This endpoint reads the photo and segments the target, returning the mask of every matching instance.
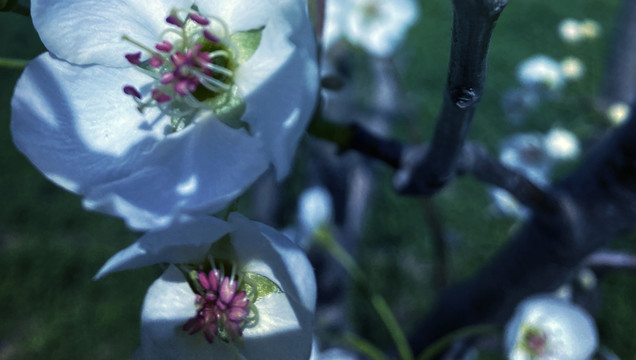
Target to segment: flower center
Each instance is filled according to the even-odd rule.
[[[547,350],[548,346],[548,341],[547,334],[543,331],[535,327],[531,327],[529,326],[523,330],[522,339],[522,346],[529,355],[534,356],[541,356],[545,354]]]
[[[234,267],[230,276],[226,276],[222,270],[213,267],[210,271],[196,271],[193,281],[197,294],[195,302],[197,309],[195,316],[191,318],[183,325],[182,329],[190,334],[194,334],[201,331],[208,342],[213,343],[214,339],[220,338],[224,341],[229,342],[236,340],[241,337],[245,327],[256,324],[257,318],[257,311],[253,304],[255,296],[255,290],[240,279],[236,279]],[[240,290],[246,286],[247,290]]]
[[[234,81],[235,70],[237,66],[228,28],[222,20],[214,17],[205,17],[193,10],[181,11],[173,10],[165,20],[170,26],[161,34],[161,41],[155,44],[154,48],[149,48],[125,35],[123,39],[134,44],[143,50],[135,53],[126,54],[125,58],[136,68],[152,78],[149,96],[143,98],[140,91],[131,85],[126,85],[123,89],[124,93],[131,96],[136,102],[140,112],[149,107],[157,107],[171,118],[172,131],[178,131],[190,124],[198,111],[206,109],[215,111],[236,96]],[[144,51],[147,56],[141,56]],[[226,95],[233,92],[231,96]]]

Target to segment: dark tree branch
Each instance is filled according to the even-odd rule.
[[[396,188],[401,193],[432,195],[442,188],[451,178],[465,141],[478,103],[482,95],[486,70],[486,60],[490,39],[496,21],[508,0],[453,0],[454,9],[452,39],[447,82],[442,106],[436,122],[435,130],[430,149],[423,162],[406,162],[406,166],[417,165],[413,168],[401,168],[393,181]]]
[[[484,183],[499,187],[509,192],[523,205],[533,210],[549,214],[558,211],[559,205],[550,189],[542,189],[521,174],[505,166],[490,156],[485,148],[480,144],[469,142],[464,147],[458,156],[456,171],[459,176],[465,173],[471,174]],[[404,168],[415,168],[421,166],[425,161],[429,148],[428,144],[414,145],[407,145],[399,141],[378,136],[358,125],[339,125],[323,121],[314,121],[310,127],[310,133],[318,137],[334,142],[340,147],[341,151],[354,150],[383,162],[395,169],[402,172]]]
[[[550,213],[535,212],[530,220],[514,235],[510,241],[489,263],[471,278],[445,291],[427,317],[416,330],[412,343],[417,353],[447,333],[465,326],[486,323],[503,323],[510,315],[518,302],[532,294],[554,290],[567,281],[576,269],[587,256],[607,244],[617,236],[634,229],[636,222],[636,115],[632,117],[626,124],[610,133],[578,170],[556,185],[555,192],[558,196],[558,211]]]
[[[636,255],[615,251],[599,251],[589,256],[584,262],[585,266],[598,270],[636,270]]]
[[[614,31],[614,35],[612,44],[606,60],[606,68],[599,96],[599,105],[604,108],[616,102],[630,103],[635,100],[636,94],[636,1],[630,0],[624,0],[618,15],[617,25]]]

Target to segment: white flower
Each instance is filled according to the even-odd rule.
[[[326,188],[319,186],[313,186],[303,191],[299,197],[298,204],[297,224],[298,228],[296,232],[296,242],[302,247],[306,247],[312,236],[329,224],[332,220],[333,214],[333,202],[330,193]]]
[[[530,213],[528,209],[520,203],[507,191],[500,188],[493,187],[489,189],[489,193],[493,201],[494,208],[492,210],[495,215],[501,215],[522,220],[527,218]]]
[[[559,23],[558,31],[561,38],[564,42],[569,43],[575,43],[580,42],[584,38],[584,34],[578,21],[570,18],[566,18]]]
[[[614,125],[619,125],[623,123],[630,116],[631,110],[630,106],[626,104],[621,102],[617,102],[610,105],[606,111],[606,115],[610,122]]]
[[[207,217],[159,231],[147,233],[134,244],[115,255],[105,264],[96,277],[115,271],[140,267],[157,263],[182,264],[169,267],[149,289],[143,305],[140,355],[145,359],[234,359],[237,353],[241,359],[270,359],[293,360],[309,358],[312,345],[312,327],[316,296],[316,285],[312,268],[303,251],[276,230],[233,213],[226,222],[211,217]],[[189,284],[178,269],[194,271]],[[217,314],[216,321],[208,320]],[[195,295],[194,288],[200,291]]]
[[[567,57],[561,61],[561,69],[563,74],[567,80],[578,80],[584,75],[585,71],[585,66],[580,59],[573,57]]]
[[[519,305],[512,319],[508,322],[505,332],[505,341],[508,358],[512,360],[585,360],[590,358],[598,344],[598,337],[593,319],[583,309],[564,300],[549,296],[536,296],[528,299]]]
[[[547,155],[556,160],[569,160],[577,157],[580,152],[578,138],[571,132],[562,128],[553,128],[544,137],[545,150]]]
[[[148,229],[167,227],[176,220],[221,210],[238,196],[272,164],[280,179],[288,174],[297,144],[311,116],[317,97],[318,82],[314,42],[304,0],[173,0],[161,1],[33,0],[32,17],[38,33],[50,52],[40,56],[28,66],[18,83],[12,102],[12,130],[15,143],[47,177],[68,190],[83,195],[85,207],[125,218],[131,228]]]
[[[546,155],[543,138],[540,134],[528,133],[519,133],[506,138],[502,143],[499,158],[502,164],[516,171],[525,176],[535,184],[539,186],[542,186],[548,183],[548,176],[552,166],[552,160]],[[519,219],[525,219],[529,214],[529,210],[517,201],[510,193],[505,190],[497,188],[489,188],[490,195],[493,200],[494,210],[497,215],[502,215]]]
[[[591,19],[586,19],[580,22],[580,27],[581,31],[585,38],[590,39],[594,39],[600,36],[601,32],[601,28],[600,24],[596,21]]]
[[[562,72],[560,64],[553,59],[545,55],[535,55],[523,61],[517,68],[517,78],[524,86],[531,87],[545,87],[550,90],[558,90],[562,88],[565,83],[565,79]]]
[[[543,135],[534,133],[520,133],[508,137],[502,142],[499,159],[503,164],[512,169],[517,171],[526,176],[532,181],[538,185],[547,184],[549,172],[552,166],[552,162],[550,158],[546,156]]]
[[[352,44],[363,48],[372,55],[378,57],[386,57],[391,56],[404,39],[407,31],[417,20],[419,16],[419,8],[416,2],[412,0],[394,0],[390,1],[374,0],[327,0],[323,41],[324,48],[328,48],[336,41],[342,37],[346,38]]]
[[[564,42],[574,44],[586,39],[594,39],[599,37],[601,32],[601,26],[596,20],[587,19],[580,21],[566,17],[559,25],[559,35]]]

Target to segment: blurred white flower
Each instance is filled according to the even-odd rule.
[[[570,18],[566,18],[559,23],[558,30],[559,34],[562,40],[567,43],[575,43],[579,42],[584,38],[584,34],[579,21]]]
[[[494,207],[492,210],[494,214],[522,220],[527,218],[530,213],[528,209],[517,201],[509,192],[500,188],[493,187],[488,190],[493,202]]]
[[[548,175],[553,163],[549,156],[545,153],[544,139],[542,135],[537,133],[520,133],[508,137],[503,141],[500,150],[499,160],[506,166],[523,174],[538,185],[542,185],[548,182]]]
[[[419,8],[415,0],[393,0],[389,1],[377,0],[327,0],[323,41],[323,47],[328,48],[339,39],[343,37],[352,44],[361,47],[374,57],[386,57],[391,56],[404,39],[408,29],[419,19]]]
[[[550,90],[557,91],[561,89],[565,83],[565,79],[560,64],[556,61],[548,56],[539,54],[540,55],[535,55],[523,61],[517,68],[517,77],[521,84],[530,88],[537,87],[544,87]]]
[[[606,115],[610,122],[614,125],[619,125],[623,123],[630,116],[631,110],[630,106],[625,103],[619,102],[611,104],[606,111]]]
[[[507,324],[505,331],[505,342],[508,359],[513,360],[586,360],[590,358],[598,345],[598,337],[594,322],[590,315],[581,308],[565,300],[546,295],[528,298],[517,307],[514,315]]]
[[[567,57],[561,61],[561,69],[563,74],[567,80],[579,80],[584,75],[585,71],[585,66],[581,60],[577,58],[573,57]]]
[[[547,184],[549,173],[553,164],[552,159],[546,154],[543,137],[539,134],[533,133],[521,133],[510,136],[501,143],[499,159],[501,163],[525,176],[536,185],[541,186]],[[495,214],[521,219],[527,218],[529,214],[529,210],[521,204],[507,191],[499,188],[491,188],[488,190],[493,202]]]
[[[148,232],[132,245],[113,256],[102,268],[96,277],[100,277],[112,272],[160,263],[177,264],[168,268],[161,277],[152,284],[145,297],[142,313],[140,356],[144,359],[232,359],[237,358],[253,360],[270,359],[293,360],[309,358],[311,352],[313,319],[316,297],[316,285],[312,267],[303,251],[275,229],[247,219],[237,213],[231,213],[227,222],[211,217],[206,217],[158,231]]]
[[[298,202],[298,210],[297,219],[298,223],[297,242],[303,248],[313,235],[320,230],[331,223],[333,215],[333,202],[330,193],[326,188],[319,186],[313,186],[303,191],[300,196]]]
[[[318,79],[314,39],[304,0],[192,0],[140,1],[112,0],[98,3],[92,0],[32,0],[31,13],[35,27],[49,51],[30,63],[18,81],[12,101],[12,134],[17,147],[51,180],[70,191],[83,195],[85,207],[124,218],[130,227],[143,230],[167,227],[173,222],[222,210],[240,195],[271,165],[280,179],[288,174],[297,145],[312,115],[317,98]]]
[[[552,128],[544,138],[544,142],[546,154],[556,160],[569,160],[578,156],[580,152],[578,138],[571,132],[562,128]]]
[[[564,42],[574,44],[587,39],[594,39],[599,37],[601,32],[601,25],[596,21],[591,19],[587,19],[580,21],[570,18],[565,18],[559,25],[559,35]]]
[[[601,33],[601,28],[600,24],[596,21],[591,19],[586,19],[581,22],[580,23],[580,29],[583,34],[584,37],[588,39],[594,39],[599,37]]]

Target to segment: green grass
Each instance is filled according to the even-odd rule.
[[[64,191],[47,181],[13,146],[9,132],[10,96],[21,71],[0,69],[0,164],[0,263],[2,267],[0,288],[0,359],[120,359],[129,357],[139,343],[138,324],[144,292],[159,272],[153,268],[112,275],[97,282],[90,280],[107,258],[137,238],[120,220],[84,211],[78,197]],[[500,18],[492,41],[485,92],[472,128],[471,138],[485,143],[494,152],[505,135],[520,131],[546,131],[554,124],[559,124],[587,137],[603,125],[601,118],[584,105],[596,94],[603,69],[604,55],[611,30],[618,0],[598,1],[566,1],[529,0],[511,2]],[[378,166],[378,188],[360,252],[359,262],[375,282],[374,287],[386,297],[405,328],[409,329],[427,311],[436,295],[431,276],[433,266],[430,230],[423,223],[425,209],[422,200],[395,195],[390,186],[390,170]],[[451,6],[448,0],[422,1],[421,21],[409,35],[396,60],[407,93],[406,100],[419,116],[418,130],[425,138],[430,135],[434,118],[439,107],[446,74],[450,32]],[[456,180],[435,199],[450,241],[451,281],[467,277],[484,263],[506,240],[515,222],[491,216],[487,209],[490,203],[484,187],[469,177]],[[500,95],[507,89],[516,85],[515,68],[520,61],[536,53],[544,53],[557,59],[572,55],[580,57],[588,67],[585,78],[566,92],[562,102],[544,104],[521,125],[510,125],[500,107]],[[613,273],[603,278],[600,307],[597,316],[601,341],[624,359],[632,359],[636,349],[632,336],[636,331],[636,311],[630,298],[636,288],[636,278],[631,274]],[[31,59],[44,50],[28,19],[10,14],[0,14],[0,56]],[[603,27],[603,38],[571,47],[563,45],[557,37],[556,27],[564,17],[596,19]],[[352,291],[351,305],[354,330],[381,346],[390,346],[390,340],[366,300]],[[404,124],[397,124],[396,136],[406,140],[413,129]],[[621,247],[636,249],[623,241]],[[299,184],[291,184],[291,188],[300,189]]]

